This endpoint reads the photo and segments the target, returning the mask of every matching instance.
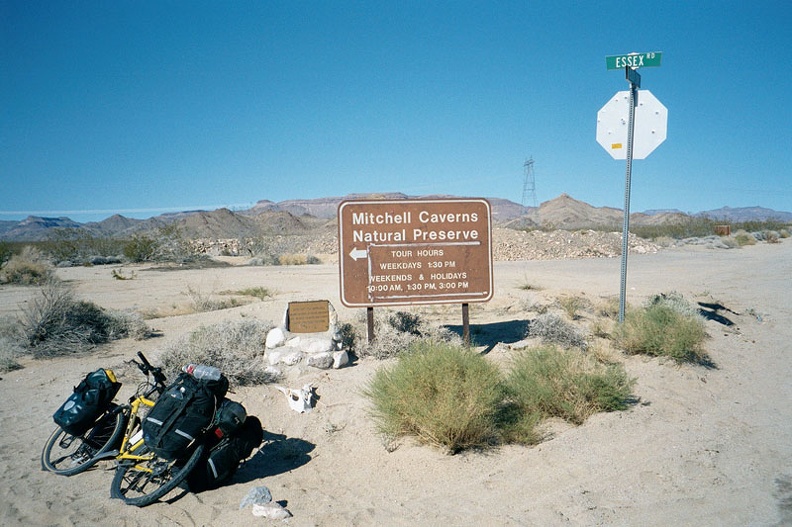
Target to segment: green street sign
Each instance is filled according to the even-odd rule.
[[[643,67],[659,67],[661,63],[662,52],[649,52],[647,53],[635,53],[611,56],[606,56],[606,65],[608,70],[624,69],[626,67],[636,68]]]

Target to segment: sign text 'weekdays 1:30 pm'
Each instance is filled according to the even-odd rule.
[[[491,216],[489,202],[481,199],[435,199],[437,200],[345,201],[339,207],[339,257],[342,302],[349,307],[362,306],[476,302],[490,300],[492,293]]]

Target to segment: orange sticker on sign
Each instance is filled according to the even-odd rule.
[[[621,149],[622,147],[622,143],[614,143],[611,145],[611,149]]]

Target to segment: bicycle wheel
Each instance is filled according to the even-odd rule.
[[[93,427],[81,436],[73,436],[59,427],[53,431],[42,450],[41,459],[42,469],[61,475],[70,476],[87,470],[101,459],[106,458],[117,445],[124,431],[125,418],[122,411],[104,413]]]
[[[126,504],[141,507],[148,505],[160,499],[177,487],[197,464],[206,446],[199,444],[187,461],[181,462],[164,460],[155,456],[151,460],[136,462],[132,461],[119,463],[111,485],[111,497],[122,499]]]

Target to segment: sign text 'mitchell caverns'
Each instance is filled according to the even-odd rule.
[[[342,202],[339,207],[339,257],[342,303],[350,307],[444,303],[461,303],[487,301],[493,296],[490,204],[484,199],[434,199],[430,200],[358,200]]]

